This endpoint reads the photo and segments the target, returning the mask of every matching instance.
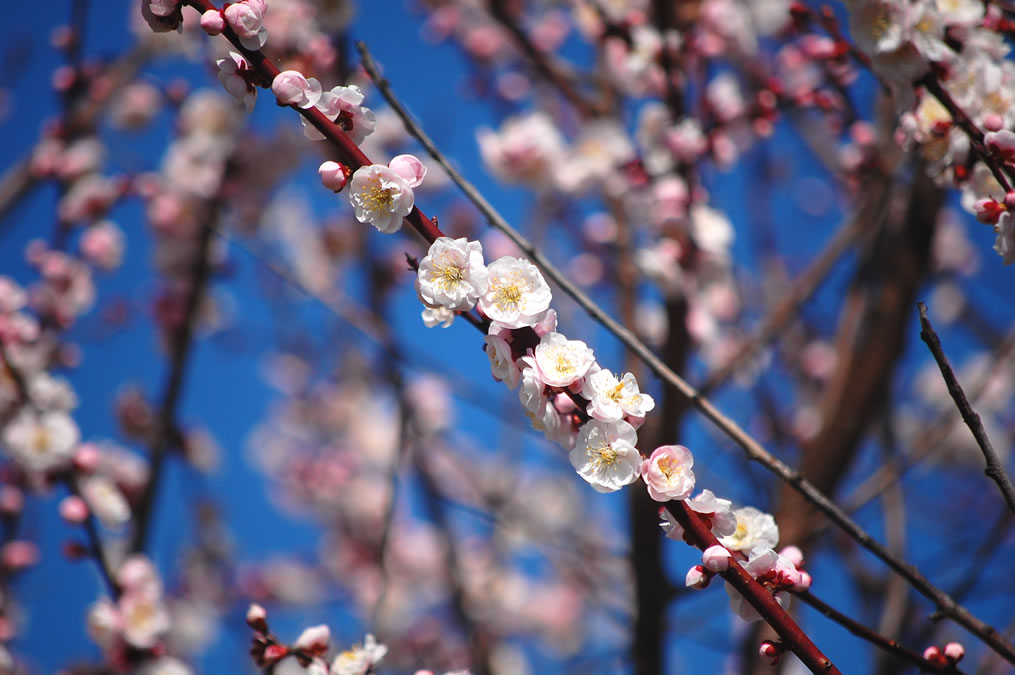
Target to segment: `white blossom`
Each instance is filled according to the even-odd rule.
[[[736,521],[735,531],[729,535],[721,538],[720,542],[729,549],[748,553],[757,547],[772,548],[778,543],[779,531],[772,515],[763,512],[753,507],[744,507],[733,511]]]
[[[641,393],[634,375],[628,372],[619,380],[610,370],[601,369],[586,376],[581,394],[590,401],[587,410],[588,414],[595,419],[606,421],[618,421],[629,415],[636,417],[643,417],[654,408],[655,403],[651,396]]]
[[[572,465],[583,479],[590,483],[597,492],[612,492],[635,481],[639,476],[641,464],[641,457],[636,447],[637,437],[634,427],[624,421],[609,423],[593,419],[580,428],[574,449],[568,454]]]
[[[469,241],[465,238],[453,239],[441,236],[431,246],[427,255],[419,263],[418,275],[420,296],[428,306],[440,306],[457,311],[464,311],[472,308],[480,296],[487,291],[488,275],[484,264],[481,242]]]
[[[594,362],[594,351],[580,340],[568,340],[562,333],[550,332],[542,337],[534,352],[534,357],[526,357],[526,362],[534,366],[538,375],[545,385],[557,387],[568,387],[584,377]]]
[[[503,256],[488,266],[488,286],[486,292],[479,298],[478,305],[485,315],[509,328],[518,328],[539,323],[545,316],[551,300],[551,291],[537,268],[529,261],[508,256]]]
[[[522,374],[512,357],[511,346],[502,336],[493,334],[485,336],[485,350],[490,361],[492,374],[494,378],[505,383],[510,390],[518,386]]]
[[[39,413],[25,406],[3,430],[3,442],[12,458],[29,472],[44,472],[61,467],[69,463],[80,437],[79,429],[70,416],[61,411],[52,411]]]
[[[414,204],[414,195],[412,189],[403,178],[386,166],[377,164],[361,167],[353,174],[349,194],[350,201],[354,209],[357,220],[364,223],[368,222],[380,231],[386,233],[393,233],[401,229],[403,218],[411,212]]]

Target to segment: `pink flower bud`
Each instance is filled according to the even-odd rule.
[[[68,523],[74,525],[78,525],[84,522],[88,517],[89,512],[88,507],[84,500],[75,495],[71,495],[62,500],[59,506],[59,512],[61,517]]]
[[[323,624],[310,627],[304,630],[293,645],[293,648],[300,650],[309,655],[316,656],[321,656],[328,650],[330,641],[330,628],[326,625]]]
[[[314,78],[305,78],[300,72],[293,70],[280,72],[274,79],[271,87],[280,105],[295,105],[306,110],[316,105],[321,98],[323,90],[318,80]]]
[[[793,587],[793,592],[800,592],[808,590],[812,583],[812,579],[808,572],[802,571],[798,571],[797,577]]]
[[[731,554],[727,549],[720,545],[715,545],[708,548],[703,552],[702,559],[704,566],[709,572],[718,573],[725,571],[729,568],[729,561]]]
[[[146,0],[149,5],[151,13],[156,16],[163,17],[169,16],[175,12],[181,0]]]
[[[951,642],[946,644],[943,651],[944,655],[951,664],[955,664],[962,660],[965,654],[964,647],[959,643],[955,642]]]
[[[778,664],[782,655],[785,650],[781,643],[776,643],[766,640],[761,643],[759,650],[759,654],[768,664],[773,666]]]
[[[85,443],[79,446],[75,452],[73,459],[74,468],[83,473],[91,473],[95,471],[101,461],[101,453],[95,444]]]
[[[320,166],[318,171],[322,184],[327,188],[337,193],[342,190],[345,186],[351,173],[350,169],[346,166],[333,161],[325,161]]]
[[[796,546],[787,546],[780,551],[779,555],[787,559],[798,569],[802,567],[804,560],[803,552]]]
[[[995,113],[990,113],[984,117],[983,124],[984,128],[989,132],[993,132],[1001,130],[1003,127],[1003,118]]]
[[[220,10],[210,9],[203,13],[200,19],[200,26],[208,34],[212,36],[220,34],[225,29],[225,21]]]
[[[267,614],[264,607],[256,603],[251,603],[246,614],[246,622],[250,628],[256,631],[264,633],[268,633],[268,627],[266,618]]]
[[[975,214],[977,219],[982,223],[991,225],[995,225],[1006,210],[1006,206],[1002,205],[992,199],[980,199],[974,205]]]
[[[408,154],[405,154],[394,157],[388,164],[389,168],[391,169],[409,183],[410,187],[415,188],[421,184],[427,172],[426,167],[415,156]]]
[[[690,588],[698,590],[706,588],[709,584],[712,576],[702,565],[696,565],[689,569],[685,578],[685,585]]]
[[[923,654],[923,658],[929,662],[936,665],[946,665],[947,661],[938,646],[931,645],[924,650]]]

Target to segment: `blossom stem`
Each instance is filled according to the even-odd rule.
[[[720,575],[738,591],[778,634],[787,648],[795,654],[814,673],[839,674],[839,670],[817,647],[788,613],[776,600],[773,595],[754,579],[735,559],[730,558],[729,568]],[[683,501],[666,501],[666,509],[683,529],[688,540],[703,551],[712,546],[720,545],[707,523]]]

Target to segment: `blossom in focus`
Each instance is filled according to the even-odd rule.
[[[359,87],[352,85],[348,86],[337,86],[321,94],[315,105],[328,119],[340,126],[355,144],[359,145],[375,128],[376,119],[372,111],[361,105],[365,97]],[[301,116],[305,136],[312,140],[321,140],[325,137]]]
[[[252,110],[256,101],[257,90],[249,80],[250,65],[243,56],[230,50],[228,59],[220,59],[215,62],[218,68],[217,76],[220,82],[229,94],[243,105],[247,112]]]
[[[788,590],[795,587],[798,582],[799,573],[790,560],[779,555],[773,549],[759,548],[755,549],[743,567],[752,577],[773,594],[776,601],[785,609],[789,608],[791,596]],[[739,592],[727,582],[725,586],[730,599],[731,610],[746,621],[759,621],[761,617],[751,604],[747,602]]]
[[[453,239],[441,236],[431,246],[427,255],[420,261],[418,270],[419,294],[427,306],[441,306],[456,311],[463,311],[473,308],[480,296],[487,292],[488,274],[483,260],[482,245],[477,241],[470,241],[465,238]]]
[[[293,70],[287,70],[279,73],[274,79],[271,86],[272,91],[275,95],[278,102],[285,105],[295,105],[300,108],[305,109],[313,107],[320,99],[323,92],[320,82],[314,78],[307,78],[297,71]]]
[[[732,512],[730,500],[718,498],[709,490],[705,489],[696,497],[686,501],[686,504],[703,518],[710,523],[712,533],[718,538],[724,537],[733,533],[736,528],[736,518]],[[666,537],[678,541],[683,540],[683,529],[665,509],[662,514],[663,520],[659,523]]]
[[[351,174],[349,168],[342,164],[330,160],[322,163],[317,171],[324,187],[337,193],[345,187]]]
[[[222,11],[222,16],[238,37],[241,43],[246,49],[257,50],[264,46],[267,40],[267,31],[263,25],[266,6],[265,0],[240,0],[226,6]]]
[[[719,545],[714,545],[707,548],[702,555],[702,563],[707,570],[714,573],[720,573],[726,571],[729,567],[729,562],[731,555],[727,549]]]
[[[416,188],[421,185],[427,173],[427,168],[419,159],[410,154],[403,154],[395,157],[388,163],[388,167],[404,178],[410,187]]]
[[[538,269],[526,260],[505,256],[488,265],[489,282],[486,292],[479,298],[478,305],[485,315],[509,328],[519,328],[539,323],[545,316],[551,300],[551,291]]]
[[[642,462],[641,474],[651,498],[656,501],[683,500],[688,497],[694,488],[695,478],[691,468],[693,464],[693,456],[687,448],[677,445],[667,445],[655,449],[650,457]]]
[[[3,443],[9,455],[27,471],[40,473],[63,467],[69,464],[73,456],[73,451],[80,438],[78,427],[70,416],[61,411],[38,412],[28,407],[23,407],[9,424],[4,428],[2,437]]]
[[[641,465],[641,457],[636,447],[637,437],[634,427],[624,421],[609,423],[592,419],[580,428],[575,446],[569,454],[570,461],[581,477],[589,483],[597,492],[612,492],[635,481],[639,476]]]
[[[772,516],[753,507],[745,507],[735,510],[733,513],[736,519],[735,531],[729,535],[721,538],[720,542],[731,550],[747,553],[758,547],[767,548],[772,548],[778,543],[779,535],[779,530]]]
[[[650,395],[640,393],[639,387],[633,374],[627,373],[619,380],[610,370],[602,369],[588,375],[585,379],[581,394],[590,401],[586,411],[591,417],[604,421],[618,421],[626,416],[643,417],[654,408],[654,401]]]
[[[544,385],[556,387],[567,387],[583,378],[595,361],[593,350],[580,340],[568,340],[563,334],[552,332],[543,336],[534,351],[534,357],[526,357],[526,361],[532,364]]]
[[[352,177],[349,198],[354,209],[357,220],[364,223],[368,222],[381,232],[388,233],[395,233],[401,228],[403,218],[411,212],[414,204],[414,195],[412,189],[403,178],[386,166],[376,164],[358,168]]]

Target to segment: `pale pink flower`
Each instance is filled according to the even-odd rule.
[[[364,675],[383,659],[388,650],[387,646],[377,642],[373,634],[367,634],[362,645],[356,645],[336,656],[331,666],[332,675]]]
[[[594,351],[581,340],[569,340],[560,333],[552,332],[543,336],[535,349],[533,357],[525,357],[526,363],[535,368],[540,379],[544,384],[554,387],[568,387],[583,378],[595,361]]]
[[[799,582],[799,573],[789,560],[780,556],[774,550],[759,547],[752,551],[749,559],[743,566],[745,570],[760,583],[772,591],[775,599],[785,609],[789,608],[791,596],[787,591],[795,587]],[[731,610],[746,621],[756,621],[762,619],[759,613],[727,582],[725,586],[730,599]]]
[[[734,532],[720,539],[721,543],[731,550],[747,553],[756,548],[772,548],[778,543],[779,535],[779,530],[772,516],[753,507],[745,507],[733,511],[736,521],[736,526]]]
[[[321,98],[323,91],[320,83],[317,79],[304,77],[300,72],[293,70],[287,70],[279,73],[272,82],[271,88],[279,103],[286,105],[294,105],[300,108],[307,109],[316,105]]]
[[[80,242],[81,253],[86,260],[96,266],[106,270],[114,270],[121,264],[125,247],[125,238],[122,230],[111,221],[103,220],[89,227],[82,236]]]
[[[70,417],[62,411],[39,412],[24,406],[2,431],[2,439],[8,454],[27,471],[40,473],[64,467],[70,464],[74,449],[80,438],[78,427]]]
[[[482,245],[477,241],[470,241],[465,238],[453,239],[440,236],[431,246],[426,256],[420,261],[417,275],[420,298],[429,306],[441,306],[456,311],[470,310],[488,289],[488,272],[483,260]]]
[[[39,550],[37,545],[31,541],[15,539],[7,542],[0,549],[0,564],[9,571],[16,571],[25,569],[34,565],[39,561]]]
[[[591,420],[583,425],[579,431],[575,447],[569,454],[570,461],[581,477],[589,483],[597,492],[612,492],[637,480],[640,471],[641,457],[636,447],[637,436],[633,427],[624,421],[609,423],[596,420]]]
[[[651,396],[641,393],[634,375],[627,372],[620,380],[608,369],[601,369],[586,376],[581,394],[590,401],[587,411],[591,417],[604,421],[616,421],[628,416],[643,417],[654,408],[654,401]]]
[[[685,577],[685,583],[686,587],[697,590],[705,589],[710,583],[712,576],[702,565],[695,565],[689,569]]]
[[[381,232],[393,233],[401,229],[403,218],[411,212],[414,204],[414,195],[412,189],[404,179],[386,166],[375,164],[359,168],[352,176],[349,198],[354,209],[357,220],[364,223],[368,222]]]
[[[351,173],[347,167],[339,163],[330,160],[322,163],[317,171],[324,187],[337,193],[343,189],[347,183]]]
[[[702,563],[707,570],[713,573],[720,573],[726,571],[729,567],[729,563],[731,555],[727,549],[720,545],[714,545],[707,548],[702,555]]]
[[[329,626],[322,624],[306,628],[293,644],[293,647],[302,651],[312,656],[321,656],[328,651],[331,636]]]
[[[203,13],[200,19],[200,26],[208,35],[215,36],[220,34],[225,29],[225,20],[221,11],[216,9],[209,9]]]
[[[526,260],[505,256],[488,265],[489,284],[486,292],[478,300],[479,307],[485,315],[509,328],[519,328],[536,324],[544,319],[552,297],[550,289],[537,268]]]
[[[113,647],[122,628],[122,620],[118,609],[107,599],[102,599],[90,605],[86,620],[86,627],[89,635],[102,649],[109,649]]]
[[[511,346],[502,336],[490,334],[485,337],[485,350],[490,361],[492,374],[496,380],[504,382],[510,390],[518,386],[521,378],[521,372],[512,357]]]
[[[651,498],[656,501],[683,500],[690,496],[694,486],[695,479],[692,471],[693,457],[687,448],[677,445],[669,445],[656,448],[650,457],[642,462],[641,474]]]
[[[130,518],[131,512],[129,504],[115,483],[104,476],[98,475],[86,477],[81,483],[81,493],[91,510],[106,528],[115,529],[119,528],[126,524]]]
[[[390,168],[405,179],[412,189],[418,187],[423,181],[427,173],[427,169],[418,158],[410,154],[403,154],[395,157],[387,164]]]
[[[539,377],[534,368],[526,367],[521,372],[520,380],[519,397],[520,401],[525,409],[532,415],[542,415],[547,402],[547,398],[545,394],[545,385]]]
[[[84,500],[75,495],[70,495],[62,500],[59,505],[59,511],[61,518],[70,524],[78,525],[87,520],[89,513],[88,507]]]
[[[250,81],[249,76],[251,69],[249,62],[240,54],[230,51],[228,59],[220,59],[216,61],[218,71],[217,76],[221,84],[232,97],[244,105],[246,112],[252,111],[256,100],[257,90]]]
[[[341,127],[354,143],[358,145],[375,130],[376,120],[374,113],[362,105],[364,94],[356,85],[336,86],[329,91],[323,92],[315,105],[327,118]],[[312,140],[321,140],[325,137],[301,116],[305,135]]]
[[[964,658],[965,652],[963,645],[957,642],[951,642],[946,644],[943,650],[944,655],[950,663],[954,664],[959,662]]]
[[[263,2],[246,0],[241,0],[228,5],[222,12],[223,17],[239,38],[241,43],[246,49],[258,50],[267,42],[267,31],[263,25],[265,7]]]
[[[477,134],[480,152],[484,162],[493,174],[508,183],[522,183],[540,189],[545,189],[553,185],[553,171],[564,158],[565,148],[564,139],[551,120],[545,113],[537,112],[522,117],[508,118],[498,132],[483,128]]]
[[[696,497],[685,502],[689,507],[710,523],[712,533],[717,537],[722,537],[732,534],[736,528],[736,518],[730,510],[731,504],[729,500],[718,498],[710,491],[706,489]],[[684,532],[682,528],[665,509],[662,513],[663,520],[660,524],[666,537],[678,541],[682,540]]]

